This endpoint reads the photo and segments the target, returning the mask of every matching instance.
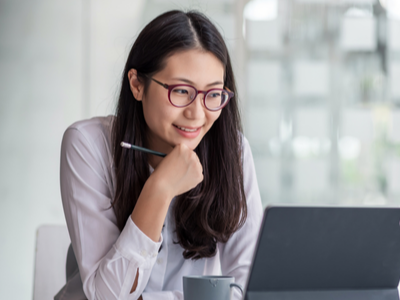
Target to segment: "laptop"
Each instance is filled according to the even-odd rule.
[[[245,290],[244,300],[384,300],[399,300],[398,288],[400,276],[400,208],[374,207],[332,207],[272,206],[265,209],[251,268]]]

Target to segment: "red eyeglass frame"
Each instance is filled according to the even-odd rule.
[[[221,109],[226,106],[229,101],[234,95],[234,93],[227,88],[225,86],[225,89],[214,88],[206,91],[198,90],[193,86],[191,85],[184,84],[168,85],[157,80],[151,77],[147,77],[149,78],[166,89],[168,90],[168,99],[171,104],[175,107],[180,108],[189,106],[197,97],[199,93],[204,94],[203,101],[204,106],[207,110],[212,111],[217,111]],[[189,87],[194,89],[196,93],[192,100],[187,104],[183,105],[176,105],[171,101],[170,96],[172,90],[178,86],[184,86]],[[212,109],[208,107],[207,106],[205,100],[207,96],[207,94],[211,92],[212,91],[223,91],[227,93],[229,97],[225,102],[224,104],[216,108]]]

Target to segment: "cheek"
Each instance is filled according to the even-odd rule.
[[[217,111],[219,112],[207,112],[207,118],[209,122],[209,128],[211,127],[216,120],[220,117],[221,111]]]
[[[148,100],[143,100],[143,111],[146,122],[150,129],[158,131],[163,131],[166,125],[170,123],[174,118],[177,110],[171,109],[171,105],[162,101],[155,101],[150,99]],[[152,98],[155,99],[157,98]]]

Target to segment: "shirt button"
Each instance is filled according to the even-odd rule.
[[[162,258],[158,258],[160,259],[157,259],[157,262],[159,265],[163,263],[163,259]]]
[[[141,250],[140,255],[144,257],[147,257],[147,251],[145,250]]]

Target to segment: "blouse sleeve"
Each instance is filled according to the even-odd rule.
[[[73,249],[77,260],[85,294],[89,300],[96,299],[138,299],[146,286],[163,238],[157,243],[148,238],[134,223],[130,217],[121,233],[116,224],[115,215],[111,205],[111,193],[105,175],[104,163],[92,136],[75,128],[70,127],[64,134],[61,150],[61,164],[60,169],[61,193],[64,211]],[[138,270],[139,274],[137,289],[132,293],[130,292]]]
[[[242,137],[243,141],[243,164],[244,188],[247,204],[248,213],[245,224],[236,232],[232,236],[227,243],[219,245],[222,274],[235,277],[235,282],[243,286],[245,285],[250,267],[254,250],[257,240],[259,229],[261,223],[263,210],[255,170],[254,163],[249,143],[245,137]],[[242,299],[241,294],[234,287],[234,299]]]

